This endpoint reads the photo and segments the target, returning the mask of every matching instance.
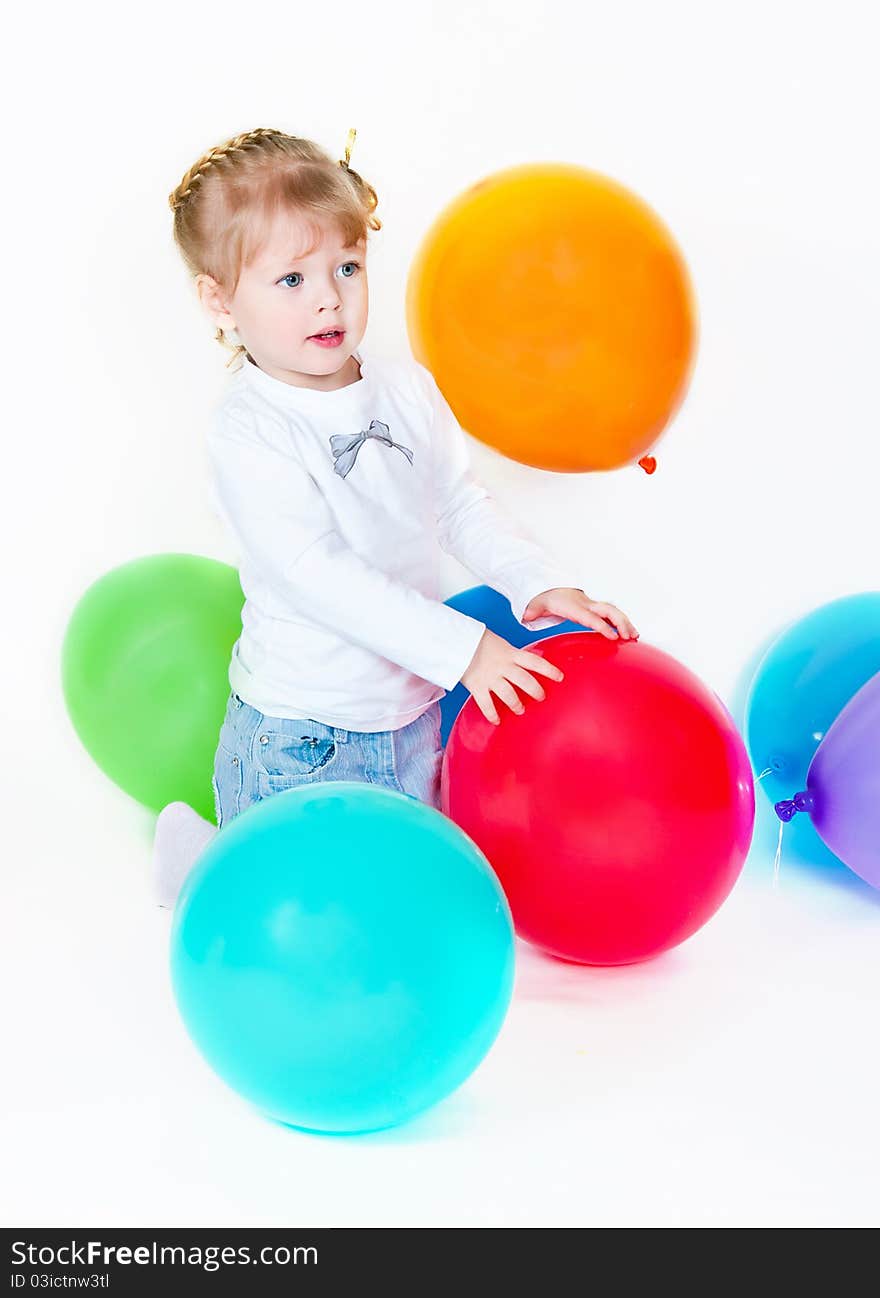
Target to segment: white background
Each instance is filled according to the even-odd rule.
[[[474,466],[493,492],[557,553],[582,565],[584,588],[628,609],[643,635],[689,664],[736,709],[754,652],[788,620],[835,596],[876,587],[878,206],[876,45],[871,4],[555,2],[231,4],[17,8],[8,20],[4,96],[5,632],[2,639],[6,791],[4,801],[5,1225],[833,1225],[877,1223],[877,1004],[880,898],[841,867],[819,872],[784,854],[780,889],[771,889],[772,829],[764,816],[742,883],[704,932],[661,960],[622,970],[564,967],[521,945],[515,1000],[496,1047],[466,1086],[432,1112],[396,1132],[335,1141],[282,1129],[250,1110],[201,1063],[177,1016],[167,975],[168,913],[154,908],[147,883],[153,816],[117,790],[84,754],[66,718],[59,682],[59,647],[72,606],[97,575],[135,556],[175,550],[233,558],[205,490],[204,415],[225,381],[225,352],[213,340],[172,242],[167,193],[207,147],[259,124],[314,137],[339,158],[351,125],[359,131],[351,162],[377,188],[384,228],[371,242],[369,343],[382,352],[408,349],[402,300],[410,260],[435,214],[462,189],[499,167],[540,159],[574,161],[609,174],[642,195],[671,227],[691,266],[702,322],[698,363],[687,402],[657,449],[657,474],[556,475],[522,467],[472,442]],[[446,594],[473,582],[449,559]]]

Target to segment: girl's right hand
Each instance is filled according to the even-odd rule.
[[[501,722],[491,697],[493,693],[515,713],[522,714],[526,708],[516,691],[515,686],[537,700],[543,700],[546,696],[544,689],[531,673],[537,673],[558,681],[564,679],[564,673],[551,663],[536,654],[517,648],[486,628],[471,661],[461,680],[472,696],[486,719],[496,725]]]

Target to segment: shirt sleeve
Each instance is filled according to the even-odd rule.
[[[359,557],[340,534],[327,501],[303,464],[277,444],[274,436],[247,408],[229,407],[216,411],[207,441],[216,501],[242,552],[258,567],[261,578],[287,607],[302,610],[318,623],[448,690],[454,688],[469,665],[486,625],[388,576]]]
[[[418,364],[427,389],[432,412],[432,438],[435,468],[435,511],[440,545],[473,573],[509,600],[514,618],[530,630],[540,630],[559,625],[565,618],[547,615],[525,623],[521,617],[533,597],[555,587],[582,588],[578,574],[554,561],[527,530],[499,505],[471,471],[465,434],[429,370]]]

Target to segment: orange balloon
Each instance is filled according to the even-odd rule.
[[[426,235],[409,272],[406,303],[408,329],[414,356],[431,371],[462,426],[480,440],[523,464],[558,471],[606,470],[637,461],[658,438],[685,396],[693,366],[697,331],[695,302],[685,261],[667,228],[642,200],[615,181],[573,164],[524,164],[499,171],[466,190],[445,209]]]

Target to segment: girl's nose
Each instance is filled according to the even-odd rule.
[[[332,308],[341,304],[341,296],[338,289],[335,284],[329,283],[317,294],[316,307]]]

